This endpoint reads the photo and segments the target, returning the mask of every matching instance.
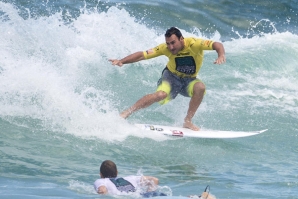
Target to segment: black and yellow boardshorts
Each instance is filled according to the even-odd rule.
[[[195,84],[195,83],[200,82],[204,83],[200,80],[194,77],[180,77],[176,75],[171,72],[166,68],[162,71],[162,76],[159,80],[157,84],[157,90],[155,91],[163,91],[167,93],[167,98],[166,98],[158,103],[163,104],[167,104],[170,100],[175,99],[178,94],[180,94],[186,97],[192,97],[193,95],[193,88]]]

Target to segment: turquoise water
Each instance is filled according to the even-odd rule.
[[[128,1],[124,3],[120,1],[1,1],[0,2],[0,171],[0,198],[98,198],[93,188],[93,182],[98,178],[99,166],[103,160],[110,159],[116,162],[120,175],[144,174],[159,177],[160,187],[171,199],[201,193],[207,185],[211,185],[211,193],[218,198],[298,198],[298,165],[297,160],[298,144],[298,83],[297,56],[298,52],[297,1],[264,1],[249,3],[245,1],[222,1],[218,2],[194,1]],[[214,65],[215,52],[207,52],[199,76],[206,84],[207,93],[194,119],[195,123],[203,128],[211,129],[247,131],[269,129],[266,133],[251,137],[235,139],[175,139],[142,131],[134,127],[133,123],[156,123],[164,125],[181,125],[188,106],[189,99],[180,96],[165,106],[153,105],[132,115],[127,121],[119,118],[118,113],[131,105],[142,96],[155,90],[157,81],[166,62],[166,57],[161,57],[128,65],[121,68],[111,66],[108,58],[121,58],[133,52],[150,48],[164,41],[164,30],[171,26],[176,26],[182,29],[184,36],[197,36],[223,42],[226,52],[227,62],[223,65]]]

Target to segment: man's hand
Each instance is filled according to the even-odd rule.
[[[214,64],[222,64],[226,62],[226,60],[224,55],[219,56],[215,61]]]
[[[114,59],[109,59],[109,61],[113,64],[111,65],[116,65],[122,67],[123,65],[123,64],[120,60]]]

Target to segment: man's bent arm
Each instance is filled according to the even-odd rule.
[[[159,179],[155,177],[151,176],[142,176],[141,181],[149,182],[153,182],[156,186],[157,185],[159,184]]]
[[[145,59],[144,55],[142,51],[139,51],[137,52],[127,56],[120,60],[115,59],[111,59],[108,61],[111,61],[113,65],[117,65],[121,67],[124,64],[132,63],[140,61]]]
[[[218,52],[218,57],[215,61],[214,64],[221,64],[225,62],[226,61],[225,56],[225,50],[223,44],[218,42],[214,42],[212,46],[213,49],[216,50],[217,54]]]
[[[100,194],[107,194],[108,192],[107,188],[106,187],[102,185],[103,186],[98,187],[97,193]]]
[[[142,176],[141,181],[141,183],[142,185],[147,187],[147,191],[152,191],[156,190],[157,187],[156,187],[159,183],[159,179],[155,177],[151,176]]]

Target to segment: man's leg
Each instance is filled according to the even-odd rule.
[[[140,109],[145,108],[151,105],[156,102],[158,102],[166,98],[168,94],[163,91],[157,91],[157,92],[143,96],[142,98],[137,101],[134,105],[127,109],[123,111],[120,115],[121,117],[125,119],[126,118],[136,111]]]
[[[185,116],[183,127],[188,128],[192,130],[198,131],[200,129],[192,123],[192,119],[201,103],[204,96],[205,89],[205,85],[201,82],[197,82],[194,84],[193,91],[193,96],[192,96],[190,101],[189,106],[186,117]]]

